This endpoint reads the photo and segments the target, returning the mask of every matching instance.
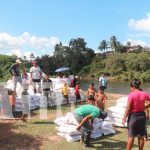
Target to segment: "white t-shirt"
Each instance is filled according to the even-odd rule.
[[[40,79],[41,74],[41,70],[40,67],[36,66],[38,67],[33,66],[32,68],[31,66],[30,73],[32,73],[32,79]]]

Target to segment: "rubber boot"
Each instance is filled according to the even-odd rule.
[[[89,147],[90,145],[90,140],[91,132],[86,132],[86,134],[84,136],[84,145],[85,147]]]

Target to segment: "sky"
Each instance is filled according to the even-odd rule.
[[[125,43],[129,41],[134,45],[139,44],[143,46],[150,46],[150,0],[0,0],[0,54],[14,54],[20,57],[27,56],[31,53],[35,54],[35,56],[39,56],[47,54],[52,55],[54,51],[54,46],[61,41],[64,45],[68,45],[69,41],[73,38],[77,38],[79,37],[84,38],[87,43],[87,47],[94,49],[96,52],[100,41],[105,40],[109,40],[111,36],[115,35],[120,42]]]

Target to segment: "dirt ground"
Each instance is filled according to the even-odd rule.
[[[61,141],[61,137],[60,137],[55,134],[49,134],[49,132],[47,132],[40,134],[36,134],[32,136],[32,134],[28,134],[25,132],[20,131],[18,128],[17,128],[18,126],[23,128],[24,126],[24,124],[20,121],[22,120],[0,120],[0,150],[15,150],[14,147],[17,147],[18,150],[22,150],[22,146],[23,148],[23,150],[37,150],[42,148],[40,147],[46,145],[47,142],[51,142],[56,143],[60,141]],[[107,94],[108,96],[107,107],[111,106],[115,104],[115,100],[124,95],[118,94],[113,94],[109,93]],[[49,114],[48,119],[50,120],[54,120],[56,116],[55,111],[54,112]],[[34,120],[38,120],[38,115],[34,114],[32,118]],[[34,126],[33,129],[34,131]],[[38,133],[38,128],[37,131]],[[29,131],[30,132],[33,130]],[[17,123],[17,127],[16,126]]]

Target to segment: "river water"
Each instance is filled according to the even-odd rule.
[[[115,81],[108,81],[108,86],[106,90],[106,92],[120,94],[128,94],[130,91],[130,85],[129,87],[130,83],[129,82]],[[81,80],[81,89],[86,91],[88,89],[89,85],[89,84],[93,82],[95,84],[95,88],[98,89],[99,85],[99,84],[98,80]],[[148,83],[142,83],[142,84],[141,88],[145,91],[150,93],[150,83],[146,82]]]

